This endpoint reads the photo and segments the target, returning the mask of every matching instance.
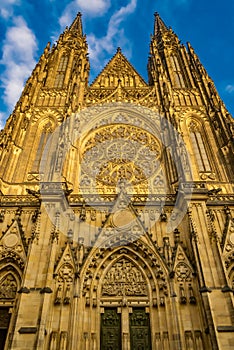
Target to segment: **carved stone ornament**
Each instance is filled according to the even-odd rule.
[[[16,295],[17,289],[17,283],[14,277],[10,274],[8,274],[0,283],[0,299],[14,299]]]
[[[73,281],[74,276],[74,272],[73,268],[69,263],[65,263],[65,265],[64,263],[60,269],[59,270],[59,274],[58,272],[59,277],[59,281],[66,281],[68,282]]]
[[[25,251],[27,250],[27,245],[25,237],[20,220],[16,219],[18,220],[13,220],[12,223],[4,234],[0,240],[0,257],[4,259],[4,258],[9,259],[13,259],[19,263],[17,264],[21,264],[21,262],[25,261],[26,257]],[[16,215],[18,215],[17,212]]]
[[[95,80],[91,86],[93,88],[110,88],[117,87],[120,81],[123,86],[127,87],[138,88],[147,87],[147,85],[141,77],[135,70],[122,53],[120,49],[118,49],[116,54],[106,66],[101,73]]]
[[[17,234],[17,230],[15,227],[3,238],[3,242],[5,246],[5,247],[10,248],[11,248],[15,247],[18,242],[19,242],[19,238]]]
[[[175,271],[176,271],[177,280],[180,281],[191,281],[191,271],[189,267],[184,263],[183,262],[179,263],[176,267]]]
[[[147,291],[146,282],[141,272],[133,263],[128,260],[123,258],[114,264],[111,268],[107,273],[103,282],[102,293],[103,296],[147,296]]]

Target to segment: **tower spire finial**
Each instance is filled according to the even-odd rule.
[[[83,35],[82,18],[81,20],[82,15],[81,12],[78,12],[76,17],[72,24],[71,25],[69,29],[71,31],[76,33],[77,35],[82,36],[83,36]]]
[[[158,12],[155,12],[154,17],[155,15],[154,31],[154,36],[158,36],[156,35],[161,34],[169,30],[168,29],[168,28],[163,21],[160,16]]]

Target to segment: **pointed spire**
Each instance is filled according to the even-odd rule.
[[[154,31],[154,36],[158,36],[158,35],[163,33],[169,30],[168,29],[168,28],[163,21],[160,16],[159,13],[156,12],[154,15],[155,16]]]
[[[82,19],[81,20],[82,15],[79,11],[75,19],[71,25],[69,29],[70,32],[74,32],[75,34],[79,36],[83,36]]]

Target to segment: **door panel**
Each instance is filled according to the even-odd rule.
[[[131,346],[131,350],[151,350],[151,344],[150,327],[150,323],[149,314],[145,313],[145,310],[140,308],[135,308],[134,310],[133,308],[133,313],[129,315],[130,317],[130,332]]]
[[[106,308],[104,314],[101,314],[101,350],[121,350],[121,319],[120,314],[117,313],[117,309],[115,308]]]
[[[4,348],[5,343],[7,335],[9,325],[10,321],[10,317],[11,315],[9,312],[9,308],[5,307],[0,307],[0,350],[3,350]]]

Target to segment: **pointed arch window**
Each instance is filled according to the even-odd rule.
[[[32,172],[37,173],[39,172],[39,168],[44,148],[52,131],[52,126],[51,122],[48,122],[44,127],[40,137],[39,145],[37,150],[36,155],[32,169]]]
[[[13,273],[7,273],[4,275],[1,274],[0,279],[0,349],[4,349],[4,347],[6,342],[11,316],[9,304],[10,305],[12,306],[12,304],[16,296],[18,285],[17,281]],[[3,273],[5,272],[4,270]]]
[[[173,77],[174,83],[176,87],[185,88],[185,83],[184,79],[179,62],[177,56],[174,54],[173,53],[170,57],[171,64],[173,71]]]
[[[54,86],[56,88],[62,88],[64,81],[66,71],[68,63],[68,56],[64,55],[63,55],[60,60],[55,79]]]
[[[0,299],[14,299],[16,295],[17,289],[17,284],[16,280],[12,274],[9,274],[3,278],[1,282],[0,280]]]
[[[209,172],[212,170],[211,169],[204,142],[199,126],[196,122],[192,121],[189,126],[191,140],[194,152],[198,167],[199,171],[204,172]]]

